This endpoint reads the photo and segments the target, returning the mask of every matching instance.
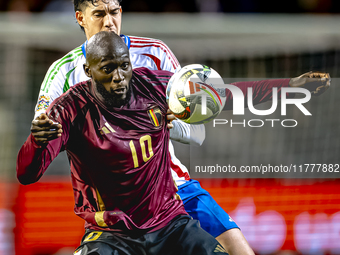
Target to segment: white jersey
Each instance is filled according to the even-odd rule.
[[[41,86],[38,101],[35,110],[35,114],[34,118],[45,112],[51,102],[68,90],[72,86],[78,83],[89,79],[85,74],[83,69],[86,59],[86,54],[85,49],[87,42],[71,51],[62,58],[54,62],[49,69]],[[176,72],[181,68],[178,61],[166,44],[159,40],[148,38],[121,35],[129,49],[130,54],[130,58],[133,68],[144,67],[154,70],[164,70],[172,72]],[[174,127],[170,132],[170,138],[183,143],[188,143],[193,142],[200,145],[203,141],[205,132],[204,125],[195,125],[195,132],[190,132],[190,125],[180,121],[174,121]],[[178,186],[190,179],[188,170],[178,159],[175,155],[172,143],[170,141],[169,148],[171,160],[172,175]]]

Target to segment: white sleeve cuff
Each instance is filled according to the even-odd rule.
[[[203,124],[199,125],[190,125],[179,120],[174,120],[173,122],[172,120],[173,127],[170,131],[170,138],[175,141],[180,142],[185,144],[196,145],[201,146],[205,138],[205,127]]]

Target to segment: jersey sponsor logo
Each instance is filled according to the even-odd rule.
[[[152,124],[156,127],[160,127],[158,126],[162,125],[162,113],[158,107],[152,109],[147,111],[148,114]]]
[[[47,109],[49,105],[51,100],[50,97],[51,96],[46,95],[43,95],[39,96],[38,100],[37,107],[36,111],[45,110]]]
[[[225,249],[219,244],[218,244],[215,249],[214,252],[215,253],[227,253]]]

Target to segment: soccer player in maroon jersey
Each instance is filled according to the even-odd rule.
[[[174,72],[182,68],[173,53],[165,43],[156,39],[121,34],[122,16],[121,0],[74,0],[75,18],[84,32],[87,40],[100,31],[110,31],[120,35],[129,48],[131,64],[133,68],[146,67],[152,70],[163,70]],[[254,255],[237,225],[229,216],[214,200],[209,193],[200,187],[198,181],[191,179],[187,168],[176,157],[173,145],[170,140],[169,146],[172,174],[178,188],[178,192],[183,200],[185,208],[193,218],[200,220],[202,228],[215,237],[230,254],[237,255]],[[47,141],[58,136],[58,126],[54,123],[49,124],[49,120],[44,113],[51,102],[74,85],[88,79],[84,72],[82,67],[86,60],[86,43],[69,52],[62,58],[54,62],[49,69],[42,84],[37,105],[35,111],[35,120],[34,125],[38,125]],[[201,144],[205,139],[204,125],[197,125],[190,127],[176,120],[171,123],[175,127],[170,130],[170,139],[184,143]]]
[[[176,161],[173,153],[171,157],[174,164],[171,164],[179,188],[178,192],[183,200],[186,209],[192,217],[199,219],[202,227],[216,238],[227,250],[231,254],[237,255],[242,254],[254,254],[235,222],[231,220],[228,214],[220,207],[217,204],[208,192],[201,188],[198,182],[191,179],[187,170],[178,160]],[[77,21],[84,31],[87,38],[88,39],[99,31],[112,31],[120,35],[122,11],[119,0],[74,0],[75,14]],[[82,69],[82,61],[85,61],[85,42],[81,47],[70,52],[62,59],[53,64],[42,85],[46,89],[51,89],[48,93],[42,89],[41,93],[41,97],[37,105],[36,116],[45,110],[43,106],[47,107],[46,98],[52,99],[57,97],[54,93],[57,87],[61,91],[60,95],[71,86],[87,78]],[[171,51],[162,41],[153,39],[131,36],[121,35],[128,47],[130,47],[130,57],[134,67],[147,67],[155,70],[159,69],[173,72],[179,69],[180,65]],[[258,103],[266,101],[270,99],[271,89],[273,86],[279,88],[289,86],[290,79],[283,79],[281,80],[271,81],[245,82],[235,83],[246,95],[248,86],[254,87],[254,102]],[[43,113],[37,122],[33,122],[45,128],[40,130],[44,133],[45,138],[41,137],[38,139],[45,139],[45,141],[58,137],[58,125],[52,124],[50,126],[48,120]],[[232,109],[232,99],[230,91],[226,91],[228,100],[225,108]],[[172,138],[175,139],[175,132],[172,128]],[[195,132],[191,132],[191,139],[195,136]],[[55,128],[55,131],[50,131],[50,128]],[[48,74],[53,72],[53,76]],[[173,151],[173,146],[169,148]],[[179,134],[176,138],[181,137]]]
[[[171,175],[169,153],[169,132],[166,123],[167,104],[165,98],[165,90],[172,73],[165,71],[152,71],[143,67],[132,70],[128,49],[120,37],[113,33],[104,31],[92,36],[87,47],[87,59],[84,69],[90,80],[77,84],[52,103],[47,110],[47,117],[61,126],[62,130],[58,138],[45,143],[39,140],[39,133],[34,128],[19,152],[17,162],[17,177],[22,184],[29,184],[38,181],[49,165],[61,150],[66,150],[69,158],[75,202],[75,213],[86,221],[86,231],[81,245],[74,254],[184,254],[227,254],[215,238],[200,228],[199,223],[187,215],[182,202],[176,194],[176,188]]]

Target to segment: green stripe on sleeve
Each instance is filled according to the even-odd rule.
[[[71,62],[77,58],[78,57],[82,55],[82,52],[81,47],[79,47],[74,50],[70,52],[71,53],[67,55],[58,61],[58,63],[56,63],[53,69],[47,74],[46,75],[47,79],[44,80],[43,89],[41,89],[47,93],[49,93],[48,92],[50,85],[50,83],[54,78],[58,71],[59,71],[60,67],[69,62]],[[69,60],[67,61],[63,61],[67,59]],[[46,85],[48,85],[49,83],[49,86]],[[69,59],[70,58],[72,59]]]
[[[62,61],[73,56],[76,53],[81,52],[81,47],[79,47],[77,48],[70,52],[71,53],[65,56],[61,59],[60,59],[58,63],[56,63],[53,69],[47,74],[46,74],[44,82],[44,86],[43,90],[45,90],[47,82],[48,81],[51,74],[60,64]]]
[[[77,67],[75,67],[69,71],[66,75],[66,78],[65,83],[63,89],[63,93],[64,93],[70,88],[69,83],[69,78],[71,74],[75,69]]]
[[[74,61],[75,59],[82,55],[82,53],[79,53],[79,54],[70,59],[65,60],[64,62],[60,63],[59,67],[56,70],[55,68],[53,73],[52,71],[50,75],[52,75],[49,79],[47,83],[46,84],[44,89],[47,94],[49,90],[53,80],[54,80],[55,77],[58,73],[61,67],[67,63]]]

